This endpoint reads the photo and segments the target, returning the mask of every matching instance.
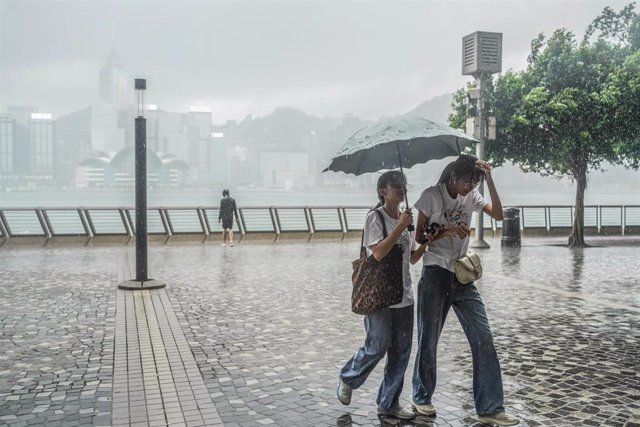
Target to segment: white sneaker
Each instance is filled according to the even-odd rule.
[[[222,248],[223,247],[226,247],[228,245],[225,243],[221,243]]]
[[[384,410],[379,407],[377,411],[379,415],[389,416],[392,417],[404,420],[408,420],[412,419],[416,417],[416,415],[412,409],[411,405],[407,405],[403,407],[398,406],[390,410]]]
[[[229,246],[230,245],[232,248],[234,246],[234,242],[230,242]]]
[[[436,411],[435,407],[431,404],[418,404],[414,402],[413,401],[411,405],[414,412],[419,415],[423,415],[431,417],[436,415]]]
[[[349,405],[351,401],[351,397],[352,395],[353,389],[347,385],[343,380],[339,380],[336,392],[336,395],[339,401],[344,405]]]
[[[504,412],[494,414],[482,416],[478,416],[477,419],[482,423],[490,425],[503,426],[511,426],[519,424],[520,419]]]

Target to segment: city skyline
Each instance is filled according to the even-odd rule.
[[[264,117],[279,107],[292,107],[318,117],[340,117],[350,113],[368,120],[405,113],[425,100],[455,91],[469,80],[460,74],[461,36],[480,29],[504,32],[504,70],[525,67],[531,40],[540,32],[547,33],[565,26],[580,36],[586,27],[606,5],[618,10],[625,5],[625,1],[505,2],[476,1],[456,2],[359,3],[353,2],[154,2],[19,2],[3,0],[0,4],[0,110],[12,105],[36,105],[58,117],[98,100],[100,94],[93,80],[113,42],[115,27],[115,45],[131,78],[144,76],[149,80],[148,100],[168,111],[187,111],[191,105],[211,108],[214,124],[221,124],[230,119],[239,120],[248,115]]]

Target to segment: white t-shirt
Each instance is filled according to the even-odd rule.
[[[402,308],[414,304],[414,296],[412,286],[410,271],[411,250],[417,245],[413,237],[412,233],[405,229],[396,242],[402,248],[403,256],[403,261],[402,270],[404,291],[402,301],[395,305],[389,307],[391,308]],[[368,257],[372,253],[369,247],[375,245],[384,239],[382,224],[378,214],[374,211],[370,211],[367,216],[364,227],[364,233],[363,244],[366,249]],[[399,221],[391,217],[381,207],[376,210],[381,211],[385,220],[387,233],[388,235],[395,228]]]
[[[454,199],[450,196],[446,188],[446,184],[442,183],[425,189],[414,206],[428,218],[429,226],[433,223],[443,225],[448,228],[461,224],[470,225],[473,212],[480,212],[488,203],[475,188],[464,197],[459,195]],[[437,265],[450,271],[454,271],[455,261],[468,252],[469,238],[460,239],[457,235],[452,237],[443,237],[432,242],[423,256],[423,265]],[[445,203],[443,208],[443,198]]]

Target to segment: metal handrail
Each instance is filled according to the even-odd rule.
[[[82,236],[91,239],[97,236],[126,236],[130,239],[136,233],[132,217],[133,207],[86,207],[16,207],[0,208],[0,239],[5,240],[18,236],[35,236],[50,239],[56,237],[73,235]],[[360,231],[360,227],[349,224],[347,212],[369,210],[371,206],[289,206],[283,207],[249,206],[236,209],[235,217],[241,240],[248,233],[273,233],[275,242],[282,234],[298,232],[308,233],[310,239],[319,232],[342,232],[342,239],[352,231]],[[147,209],[158,213],[163,229],[150,234],[162,234],[169,240],[173,235],[184,234],[198,234],[203,236],[203,241],[214,232],[209,222],[207,211],[218,211],[218,206],[178,207],[154,206]],[[597,232],[619,230],[621,235],[632,233],[640,233],[640,205],[585,205],[585,211],[591,212],[589,227]],[[520,209],[520,230],[541,229],[549,234],[552,230],[571,228],[575,206],[570,205],[519,205],[515,207]],[[114,217],[107,220],[103,218],[102,225],[107,227],[115,222],[122,224],[122,232],[97,232],[96,219],[90,214],[97,211],[114,212]],[[176,231],[171,215],[175,211],[190,211],[196,213],[192,218],[181,218],[178,222],[179,226],[189,228],[189,231]],[[75,221],[85,233],[58,233],[55,226],[71,224]],[[248,227],[244,213],[257,210],[265,211],[265,218],[252,216],[252,222],[259,225],[253,230]],[[77,212],[77,217],[59,219],[53,224],[49,217],[49,212]],[[281,211],[299,211],[300,215],[295,218],[296,222],[289,228],[281,215]],[[500,223],[492,219],[485,228],[497,231],[500,227]],[[17,213],[31,213],[30,217],[12,219],[7,217]],[[324,212],[320,226],[317,225],[319,212]],[[569,214],[566,218],[559,219],[558,214],[564,216],[567,209]],[[528,225],[533,223],[532,214],[536,220],[535,225]],[[20,225],[28,231],[20,230]],[[40,229],[32,230],[33,225]],[[593,221],[595,209],[595,226]],[[334,212],[327,216],[326,212]]]

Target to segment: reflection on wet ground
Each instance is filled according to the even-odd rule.
[[[357,241],[274,244],[245,243],[231,247],[188,245],[152,246],[150,252],[153,277],[169,281],[169,298],[223,425],[345,426],[366,425],[475,426],[471,384],[471,358],[467,342],[454,315],[449,316],[439,345],[438,386],[434,400],[439,416],[400,423],[377,417],[375,401],[383,367],[381,362],[364,386],[354,392],[351,406],[343,406],[334,398],[338,370],[363,340],[362,317],[349,312],[350,261],[357,256]],[[634,267],[640,257],[640,246],[598,241],[605,246],[573,250],[526,238],[521,249],[501,249],[498,241],[490,241],[492,249],[482,252],[486,275],[478,284],[488,310],[502,366],[507,410],[521,417],[525,426],[632,426],[640,423],[640,372],[637,361],[640,350],[640,280]],[[0,278],[0,424],[36,422],[41,417],[63,424],[109,424],[115,305],[116,266],[126,249],[119,247],[63,248],[1,249]],[[410,369],[406,376],[403,403],[410,401]],[[411,270],[416,284],[421,269],[417,265]]]

